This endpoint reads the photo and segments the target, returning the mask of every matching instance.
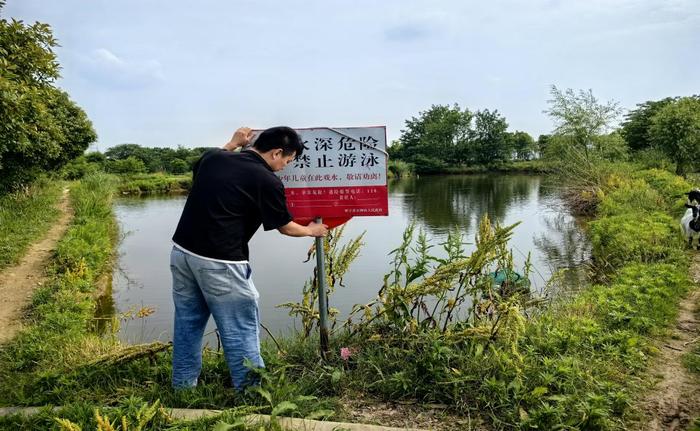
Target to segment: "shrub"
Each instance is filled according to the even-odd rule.
[[[403,161],[399,160],[390,160],[388,164],[388,170],[391,176],[396,178],[400,178],[409,176],[413,174],[413,169],[412,165]]]
[[[80,179],[87,175],[96,173],[101,170],[101,165],[98,163],[88,161],[85,156],[80,156],[66,164],[61,171],[61,175],[64,179],[71,180],[75,180]]]

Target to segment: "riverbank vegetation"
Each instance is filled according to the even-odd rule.
[[[163,173],[155,173],[151,174],[140,174],[120,175],[117,187],[118,194],[127,195],[158,194],[169,194],[186,193],[191,189],[192,183],[192,178],[191,174],[183,175],[170,175]]]
[[[683,207],[680,195],[690,187],[682,179],[662,170],[637,170],[631,165],[617,165],[617,171],[603,175],[592,205],[598,217],[590,224],[597,284],[580,292],[573,290],[553,301],[503,290],[504,286],[495,286],[489,274],[496,270],[516,270],[527,275],[528,268],[514,268],[507,243],[515,226],[495,226],[484,218],[476,238],[476,251],[466,256],[461,236],[455,231],[443,246],[447,259],[433,256],[433,246],[424,234],[409,230],[393,254],[384,284],[373,303],[358,305],[351,323],[338,322],[328,360],[323,361],[317,351],[317,338],[312,336],[268,341],[263,348],[268,369],[262,372],[263,387],[236,396],[230,387],[226,364],[218,351],[206,350],[201,384],[194,390],[175,392],[169,387],[170,353],[162,348],[118,360],[122,348],[89,332],[92,308],[91,286],[111,254],[110,229],[94,230],[110,218],[107,177],[89,177],[75,191],[76,221],[57,254],[56,277],[34,297],[33,325],[4,350],[0,360],[2,405],[69,405],[72,409],[62,417],[92,423],[85,416],[89,406],[131,406],[132,410],[157,402],[169,407],[248,408],[261,412],[284,411],[289,415],[344,418],[338,399],[357,396],[445,404],[453,414],[484,418],[497,429],[551,429],[561,426],[577,429],[623,429],[638,416],[633,403],[644,387],[644,370],[654,352],[654,340],[674,318],[678,301],[690,288],[687,272],[688,261],[677,235],[674,216]],[[649,231],[639,232],[639,219]],[[344,250],[336,245],[339,262]],[[654,204],[638,206],[642,198]],[[161,429],[156,420],[150,429]]]
[[[98,336],[92,333],[95,302],[100,276],[111,271],[117,229],[111,206],[113,180],[105,175],[89,176],[71,189],[71,204],[74,210],[73,221],[58,245],[48,270],[49,280],[34,292],[29,313],[26,317],[26,328],[0,350],[0,391],[3,395],[0,403],[8,405],[8,394],[21,394],[29,404],[39,390],[35,387],[26,392],[27,381],[39,382],[52,372],[68,369],[90,359],[100,352],[102,344]]]
[[[7,194],[0,195],[0,269],[18,262],[31,243],[42,237],[49,229],[60,213],[56,206],[59,200],[63,186],[62,182],[43,179],[23,188]]]

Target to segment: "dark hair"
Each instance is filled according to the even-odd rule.
[[[252,147],[263,153],[275,149],[281,148],[285,157],[294,154],[299,157],[303,152],[304,147],[300,137],[292,128],[282,126],[265,129],[254,142]]]

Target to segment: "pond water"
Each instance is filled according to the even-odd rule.
[[[436,246],[445,239],[449,230],[455,228],[462,230],[468,243],[473,243],[475,230],[481,217],[486,213],[493,221],[507,225],[521,221],[510,243],[516,264],[519,269],[530,251],[533,268],[531,283],[540,293],[555,270],[564,268],[577,269],[589,257],[589,244],[577,220],[569,216],[555,188],[545,177],[529,175],[489,175],[425,177],[397,180],[389,185],[389,217],[358,217],[348,221],[344,236],[348,240],[366,231],[364,247],[345,277],[345,287],[340,287],[330,299],[330,306],[340,309],[341,318],[349,312],[354,304],[367,302],[374,298],[390,265],[390,251],[400,245],[403,232],[412,220],[424,230]],[[169,259],[171,239],[187,196],[120,198],[114,203],[123,238],[119,246],[118,268],[114,272],[112,294],[103,305],[106,310],[114,310],[122,322],[118,335],[122,341],[133,343],[171,340],[173,313]],[[261,322],[275,334],[286,333],[295,327],[294,319],[285,310],[275,306],[287,302],[299,302],[304,282],[311,276],[316,261],[303,262],[314,239],[286,237],[275,231],[265,232],[260,229],[250,243],[253,278],[260,295]],[[151,308],[149,316],[136,317],[137,311],[145,307]],[[215,347],[217,339],[211,333],[206,341]],[[214,330],[211,318],[206,333]],[[472,249],[474,245],[466,244],[466,250]]]

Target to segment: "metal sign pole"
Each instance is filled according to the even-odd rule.
[[[327,290],[325,272],[325,257],[324,252],[323,237],[316,237],[315,242],[316,247],[318,291],[319,303],[319,312],[320,316],[319,320],[320,338],[321,353],[324,360],[329,350],[328,323],[327,315],[328,311],[327,300]],[[322,218],[320,217],[316,218],[316,223],[322,223]]]

